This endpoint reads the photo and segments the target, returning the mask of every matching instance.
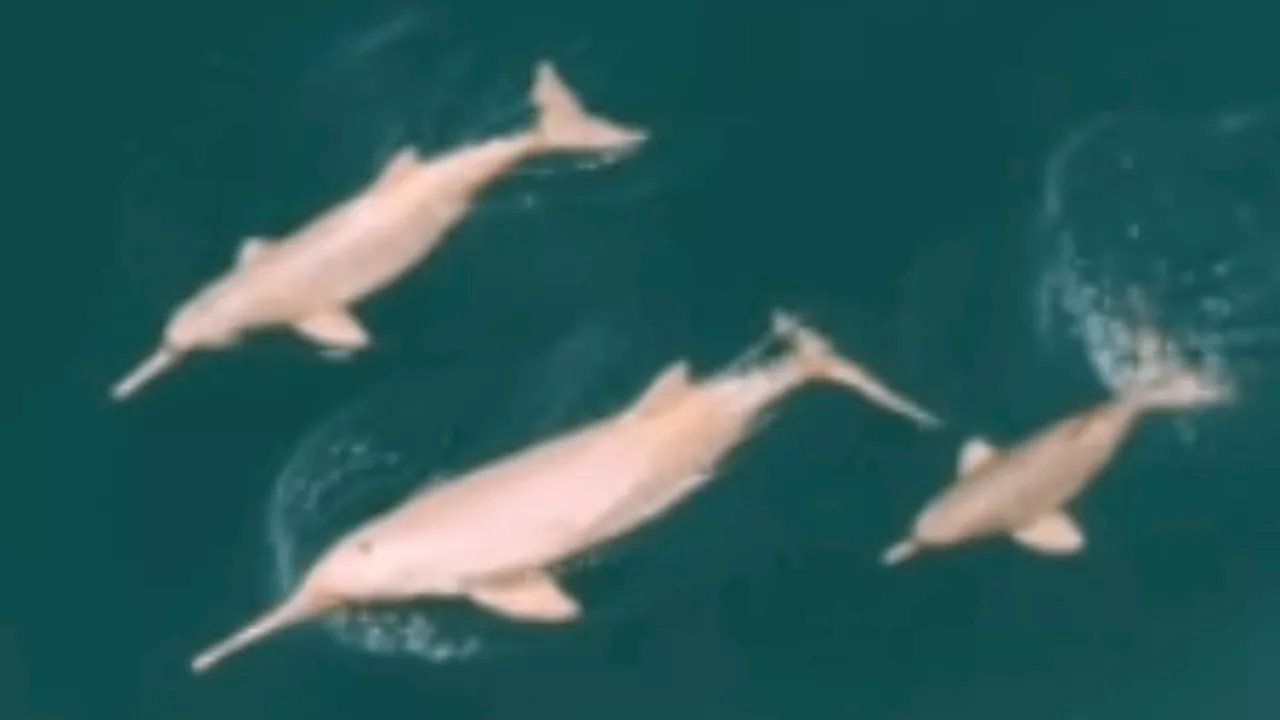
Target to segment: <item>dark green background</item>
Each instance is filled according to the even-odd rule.
[[[548,205],[528,214],[480,211],[421,276],[363,310],[381,345],[362,361],[334,366],[282,338],[192,363],[124,407],[106,403],[106,386],[153,341],[168,304],[225,264],[239,235],[285,224],[370,171],[366,104],[404,90],[410,72],[358,95],[358,79],[316,74],[340,96],[314,127],[281,107],[324,56],[415,8],[410,3],[119,3],[25,9],[14,42],[11,258],[12,462],[3,482],[7,560],[0,674],[5,718],[727,718],[1273,718],[1277,651],[1273,461],[1265,403],[1252,403],[1210,429],[1194,453],[1178,448],[1167,425],[1154,421],[1078,512],[1092,542],[1085,556],[1060,564],[996,545],[885,572],[873,560],[951,469],[957,442],[974,428],[1004,439],[1101,395],[1070,343],[1045,351],[1032,338],[1029,300],[1036,254],[1026,229],[1045,155],[1072,125],[1100,110],[1125,107],[1212,108],[1276,96],[1275,15],[1258,3],[572,3],[462,3],[417,14],[449,26],[450,49],[469,48],[493,62],[489,77],[521,80],[534,54],[589,45],[564,66],[594,103],[653,127],[656,140],[630,168],[549,182]],[[619,380],[598,396],[625,397],[665,360],[686,353],[704,370],[726,361],[758,332],[773,304],[790,305],[954,422],[930,437],[839,395],[815,391],[794,402],[692,511],[673,519],[620,572],[645,600],[602,633],[580,633],[505,660],[453,668],[364,660],[300,633],[194,681],[185,668],[191,653],[266,602],[260,513],[270,479],[316,420],[386,379],[409,371],[491,389],[482,407],[505,408],[500,389],[537,374],[554,344],[584,327],[609,326],[634,349],[605,352]],[[198,138],[222,116],[242,134],[147,186],[134,173],[176,134]],[[470,402],[423,380],[413,401],[483,426]],[[154,222],[144,227],[127,210],[142,188]],[[662,190],[612,201],[606,184]],[[293,133],[292,150],[258,145]],[[301,165],[273,166],[292,151]]]

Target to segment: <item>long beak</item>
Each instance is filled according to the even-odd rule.
[[[202,674],[230,655],[235,653],[271,634],[311,619],[326,611],[336,607],[336,603],[317,603],[302,593],[298,592],[227,638],[203,651],[191,661],[191,669],[194,674]]]
[[[184,356],[180,352],[161,346],[141,362],[127,375],[120,380],[111,388],[110,395],[113,400],[122,401],[128,398],[144,385],[175,365]]]

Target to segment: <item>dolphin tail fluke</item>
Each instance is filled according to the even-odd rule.
[[[192,672],[196,674],[203,673],[229,656],[273,633],[306,620],[322,612],[303,595],[298,594],[269,611],[226,639],[208,648],[195,657],[191,663]]]
[[[623,152],[633,149],[647,139],[647,132],[637,128],[629,127],[603,117],[592,115],[558,74],[551,62],[543,60],[538,64],[532,89],[532,101],[538,113],[537,125],[534,131],[548,149],[579,151],[604,151]]]
[[[1207,369],[1192,369],[1186,365],[1176,348],[1151,326],[1143,325],[1135,334],[1136,376],[1126,394],[1128,398],[1142,408],[1174,410],[1229,403],[1234,400],[1235,392],[1228,381]]]
[[[885,550],[881,557],[881,563],[886,566],[895,566],[905,561],[918,553],[919,547],[915,541],[908,539],[897,543]]]
[[[1172,371],[1154,378],[1141,384],[1130,393],[1130,398],[1144,409],[1178,410],[1232,403],[1235,393],[1228,384],[1213,377],[1208,373],[1182,369]]]
[[[137,365],[134,369],[112,386],[110,393],[111,398],[116,401],[122,401],[128,398],[143,386],[175,365],[182,357],[181,353],[169,348],[162,346]]]
[[[839,354],[820,333],[804,325],[794,316],[783,311],[775,311],[773,318],[774,333],[791,344],[796,355],[811,366],[813,375],[856,391],[880,406],[910,419],[924,427],[936,427],[942,423],[938,418],[913,401],[898,393],[859,364]]]

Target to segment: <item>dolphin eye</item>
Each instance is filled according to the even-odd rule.
[[[362,540],[356,546],[358,551],[364,554],[369,554],[373,548],[373,543],[369,540]]]

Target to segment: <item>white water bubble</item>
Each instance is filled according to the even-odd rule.
[[[1138,368],[1135,332],[1143,322],[1152,322],[1170,343],[1167,352],[1232,384],[1249,380],[1280,337],[1280,143],[1280,108],[1265,107],[1248,110],[1166,115],[1150,112],[1109,113],[1081,124],[1062,141],[1047,165],[1036,229],[1042,276],[1038,286],[1039,332],[1044,341],[1079,343],[1099,379],[1114,392],[1128,386]]]

